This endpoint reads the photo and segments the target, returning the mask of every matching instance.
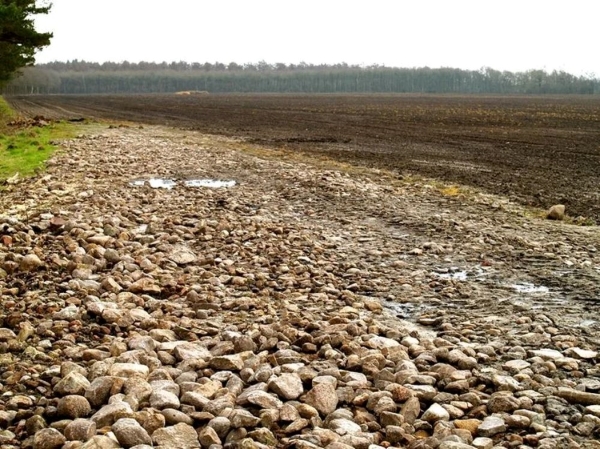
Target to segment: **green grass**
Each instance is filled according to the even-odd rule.
[[[67,123],[59,122],[54,122],[47,126],[22,128],[8,126],[9,122],[17,117],[5,100],[0,96],[0,181],[19,173],[19,177],[30,176],[43,167],[45,162],[57,148],[51,141],[73,137],[73,126]]]

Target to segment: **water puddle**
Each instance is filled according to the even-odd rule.
[[[194,179],[183,181],[183,184],[187,187],[223,188],[228,188],[236,185],[236,181],[232,180],[220,180],[207,178],[205,179]],[[147,183],[152,188],[162,188],[170,190],[176,186],[177,182],[174,180],[166,178],[150,178],[145,180],[143,179],[135,180],[130,182],[129,185],[133,187],[143,187]]]
[[[524,282],[512,284],[511,283],[510,287],[515,290],[519,293],[532,294],[546,294],[550,292],[550,290],[548,287],[540,285],[536,285],[532,283]]]
[[[148,184],[149,184],[151,188],[163,188],[169,190],[176,186],[176,182],[170,179],[153,178],[148,180]]]
[[[459,271],[443,273],[436,273],[439,278],[442,279],[449,279],[462,281],[466,281],[467,279],[467,274],[466,270],[463,270]]]
[[[490,274],[480,268],[477,268],[473,270],[464,270],[457,267],[451,267],[449,268],[441,268],[437,269],[433,274],[440,279],[445,279],[461,281],[467,281],[468,279],[480,281],[487,275]]]
[[[236,185],[236,181],[232,180],[226,181],[222,180],[210,179],[195,179],[191,180],[184,181],[185,186],[190,187],[196,187],[219,188],[227,188],[232,187]]]
[[[176,183],[173,179],[156,178],[151,178],[147,180],[135,180],[130,182],[129,185],[133,187],[143,187],[146,183],[152,188],[163,188],[169,190],[175,187]]]

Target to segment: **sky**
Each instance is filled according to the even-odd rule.
[[[170,61],[240,63],[264,61],[271,63],[340,63],[367,65],[375,64],[400,67],[454,67],[477,70],[485,66],[499,70],[522,71],[531,69],[562,70],[579,75],[594,74],[600,77],[600,60],[598,56],[600,1],[596,0],[372,0],[365,1],[339,0],[213,0],[52,0],[53,8],[48,15],[35,18],[38,31],[52,31],[54,35],[51,45],[37,54],[37,62],[63,61],[77,59],[97,62],[112,61]]]

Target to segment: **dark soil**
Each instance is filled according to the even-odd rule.
[[[31,116],[42,114],[47,117],[72,119],[86,117],[167,125],[244,138],[255,143],[321,154],[357,164],[391,169],[400,173],[414,173],[481,188],[493,193],[504,195],[525,204],[545,208],[557,203],[567,204],[567,214],[600,220],[600,98],[593,96],[509,96],[355,95],[218,95],[186,97],[165,94],[161,95],[99,96],[38,96],[12,97],[8,100],[17,110]]]

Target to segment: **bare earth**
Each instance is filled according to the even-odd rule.
[[[151,126],[143,128],[87,128],[50,161],[47,173],[5,189],[0,200],[0,290],[0,418],[2,447],[69,448],[155,447],[252,448],[280,447],[344,449],[349,448],[597,448],[600,429],[600,372],[598,368],[600,264],[598,229],[542,220],[507,199],[466,188],[454,189],[428,179],[398,179],[395,174],[251,144],[244,140]],[[236,181],[234,188],[187,187],[183,181],[204,178]],[[171,190],[130,184],[154,177],[177,181]]]
[[[248,141],[331,157],[352,163],[391,170],[399,174],[414,173],[484,189],[488,192],[505,196],[520,203],[545,209],[554,204],[566,204],[569,215],[600,221],[600,99],[596,96],[496,96],[410,95],[296,95],[266,94],[189,96],[158,95],[62,95],[13,97],[9,99],[14,107],[24,112],[57,118],[92,117],[190,128],[208,133],[244,138]]]

